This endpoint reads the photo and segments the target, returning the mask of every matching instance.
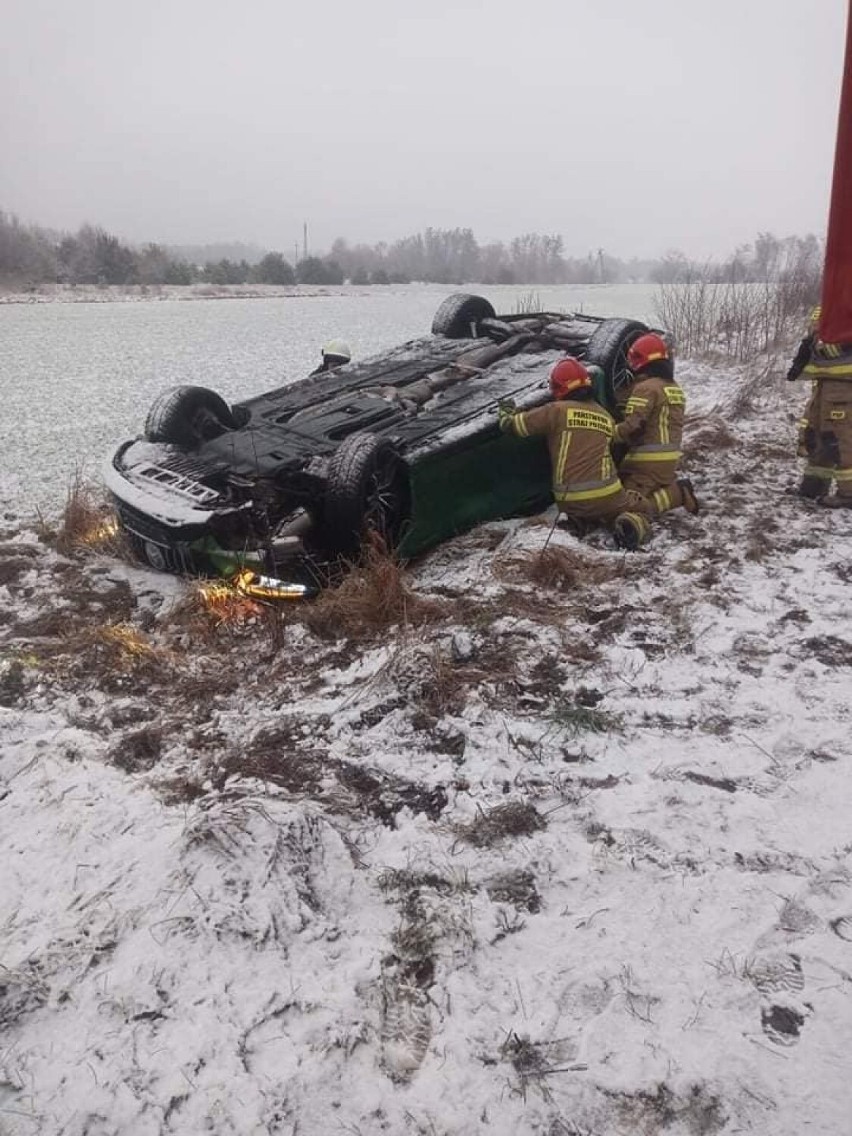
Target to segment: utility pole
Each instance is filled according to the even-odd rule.
[[[298,240],[294,244],[294,263],[293,261],[294,267],[298,263],[299,259],[299,251]]]
[[[307,259],[308,253],[308,228],[306,220],[303,224],[303,253],[304,259]]]

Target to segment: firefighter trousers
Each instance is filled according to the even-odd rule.
[[[677,460],[646,462],[632,464],[628,457],[618,473],[626,492],[635,494],[649,502],[652,516],[657,516],[670,510],[684,505],[684,496],[677,479]]]
[[[807,458],[800,490],[803,496],[819,499],[828,496],[832,481],[836,481],[837,498],[852,501],[852,382],[841,382],[837,380],[817,380],[800,424],[798,453]]]
[[[633,490],[626,490],[623,484],[616,487],[615,491],[602,497],[576,500],[557,500],[558,509],[566,517],[591,527],[597,524],[612,528],[618,518],[628,515],[634,523],[641,536],[641,544],[650,540],[651,532],[650,518],[658,514],[654,503]]]

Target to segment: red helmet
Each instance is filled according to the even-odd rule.
[[[627,363],[631,371],[636,372],[640,371],[649,364],[656,361],[669,359],[670,355],[668,346],[660,335],[653,333],[647,333],[636,339],[627,352]]]
[[[592,380],[585,366],[578,359],[568,356],[555,364],[550,373],[550,390],[555,399],[565,399],[570,393],[583,388],[588,388],[592,386]]]

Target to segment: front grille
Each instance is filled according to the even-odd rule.
[[[150,540],[159,544],[170,545],[173,541],[168,529],[120,500],[116,498],[115,505],[121,522],[123,526],[144,540]]]
[[[194,567],[192,558],[184,546],[168,546],[156,544],[150,541],[144,541],[142,551],[145,558],[156,569],[176,574],[194,574]]]
[[[174,539],[173,535],[165,528],[123,502],[116,499],[115,505],[122,526],[130,533],[136,547],[137,554],[157,569],[177,574],[193,573],[195,569],[192,555],[186,543]]]
[[[165,486],[173,493],[197,505],[212,505],[219,501],[221,496],[219,492],[201,483],[192,473],[188,474],[159,464],[150,463],[133,467],[133,481],[141,480],[157,486]]]

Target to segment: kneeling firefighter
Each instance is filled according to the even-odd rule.
[[[501,405],[499,409],[499,428],[522,439],[536,434],[545,436],[550,454],[554,499],[561,513],[577,521],[601,523],[612,529],[618,546],[633,549],[650,539],[650,517],[656,513],[654,506],[637,494],[626,491],[616,471],[611,452],[615,423],[608,411],[596,401],[591,376],[582,362],[570,356],[557,362],[551,370],[549,381],[553,402],[522,413]]]
[[[627,362],[634,378],[625,409],[625,417],[615,428],[614,440],[627,446],[627,452],[618,469],[624,488],[651,500],[659,513],[681,506],[694,515],[700,510],[690,480],[676,477],[680,460],[685,406],[685,394],[674,378],[674,368],[668,346],[660,335],[649,333],[639,337],[628,349]]]
[[[852,508],[852,344],[824,343],[817,334],[822,310],[818,306],[811,314],[807,335],[802,341],[787,375],[787,380],[795,380],[802,376],[812,379],[812,393],[799,425],[797,455],[807,459],[798,494],[831,508]],[[829,496],[832,480],[836,482],[836,494]]]

